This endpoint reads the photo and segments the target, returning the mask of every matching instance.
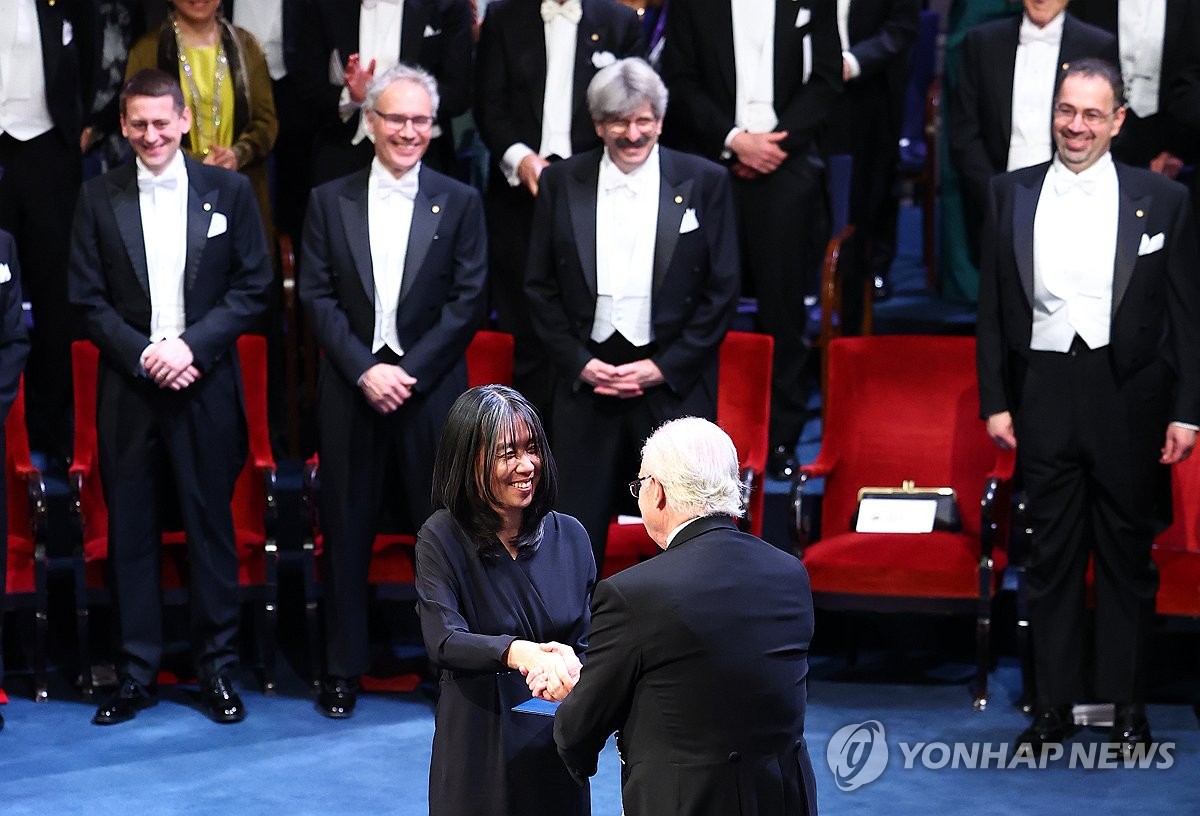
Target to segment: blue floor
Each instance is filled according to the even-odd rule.
[[[426,784],[433,725],[432,705],[420,695],[365,695],[353,720],[336,722],[318,716],[304,695],[267,698],[247,690],[248,720],[239,726],[216,726],[194,708],[187,693],[177,690],[129,724],[101,729],[88,723],[93,708],[77,700],[55,699],[43,704],[15,698],[4,710],[9,725],[0,736],[0,813],[10,816],[80,813],[167,814],[390,814],[412,816],[427,813]],[[1069,755],[1043,769],[996,767],[1008,764],[993,758],[988,768],[936,767],[958,747],[962,756],[984,757],[982,745],[999,757],[1026,720],[1012,705],[1018,678],[1013,666],[1004,664],[992,675],[993,702],[984,712],[972,712],[966,686],[956,679],[910,684],[813,679],[807,733],[817,777],[822,814],[961,814],[1005,816],[1054,810],[1187,814],[1200,812],[1200,786],[1195,785],[1200,736],[1190,705],[1154,704],[1149,709],[1157,740],[1174,746],[1154,756],[1159,768],[1084,768],[1084,759],[1103,733],[1085,730],[1072,741],[1084,749],[1072,769]],[[826,755],[832,737],[845,726],[872,720],[882,724],[888,759],[878,778],[850,791],[839,790]],[[618,761],[610,743],[592,787],[593,811],[599,816],[620,814]],[[846,671],[839,659],[815,658],[814,678]],[[950,676],[970,671],[966,665],[942,667]],[[905,754],[915,757],[906,769]]]

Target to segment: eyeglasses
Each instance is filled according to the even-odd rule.
[[[1096,109],[1087,109],[1080,111],[1071,105],[1060,103],[1054,106],[1053,111],[1055,118],[1068,121],[1073,121],[1077,115],[1080,115],[1085,123],[1092,126],[1102,125],[1110,119],[1115,110],[1111,112],[1106,112]]]
[[[395,132],[403,130],[407,124],[411,124],[415,131],[425,131],[431,128],[434,121],[433,117],[426,115],[420,115],[412,116],[394,113],[387,113],[372,109],[371,113],[384,123],[389,131]]]
[[[628,483],[628,488],[631,495],[635,499],[639,497],[642,487],[643,482],[648,479],[652,478],[652,475],[647,475],[634,480]]]
[[[603,123],[604,127],[611,133],[619,136],[625,134],[632,126],[636,126],[640,132],[650,131],[655,128],[659,121],[656,117],[643,116],[631,120],[617,119],[608,120]]]

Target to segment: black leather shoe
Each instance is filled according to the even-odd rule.
[[[795,445],[778,444],[773,449],[769,457],[768,468],[770,475],[774,478],[780,480],[788,480],[794,477],[798,471],[798,461],[795,454]]]
[[[342,719],[349,718],[353,713],[355,708],[359,686],[356,680],[334,677],[330,677],[322,683],[322,688],[316,700],[316,709],[324,716],[335,719]]]
[[[1028,752],[1036,755],[1040,754],[1046,744],[1061,743],[1075,733],[1077,728],[1074,722],[1071,705],[1040,709],[1036,712],[1032,724],[1017,737],[1016,753]]]
[[[1153,742],[1143,703],[1115,705],[1113,725],[1110,730],[1109,742],[1116,744],[1121,755],[1126,757],[1134,755],[1136,747],[1140,745],[1148,749]]]
[[[225,724],[242,722],[245,717],[245,708],[229,677],[222,675],[217,675],[209,680],[201,692],[202,701],[211,719],[215,722]]]
[[[157,698],[142,684],[130,677],[124,677],[116,689],[98,708],[92,720],[95,725],[110,725],[122,723],[133,719],[138,711],[157,704]]]

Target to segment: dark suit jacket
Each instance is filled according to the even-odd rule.
[[[904,96],[909,76],[909,54],[916,39],[920,6],[919,0],[856,0],[850,4],[848,19],[848,37],[851,53],[859,63],[861,74],[847,83],[846,89],[848,93],[857,87],[881,89],[886,95],[893,128],[897,133],[902,121]]]
[[[714,516],[696,520],[681,530],[665,552],[597,584],[592,601],[592,635],[580,681],[555,714],[555,739],[567,767],[580,781],[596,771],[596,757],[615,728],[624,763],[622,794],[626,816],[655,816],[680,813],[718,816],[816,814],[815,783],[804,737],[807,659],[814,623],[808,575],[799,560],[754,537],[737,531],[729,518]]]
[[[1200,286],[1195,225],[1185,187],[1158,175],[1117,163],[1119,207],[1110,344],[1112,363],[1118,382],[1127,381],[1149,366],[1166,364],[1173,378],[1173,393],[1159,395],[1169,413],[1168,420],[1200,424]],[[1019,411],[1024,377],[1030,356],[1034,294],[1034,216],[1049,162],[998,176],[992,180],[983,246],[977,331],[977,349],[981,413],[984,418],[1002,411]],[[1163,249],[1139,256],[1142,237],[1164,235]]]
[[[481,200],[472,188],[422,166],[399,298],[397,334],[405,352],[401,365],[417,381],[416,392],[429,392],[452,369],[463,364],[464,352],[485,314],[486,241]],[[306,220],[302,251],[300,297],[309,312],[326,361],[349,386],[355,388],[358,378],[377,361],[371,351],[374,323],[374,280],[368,228],[368,169],[314,188]]]
[[[482,137],[496,164],[505,151],[515,143],[524,143],[537,153],[540,145],[547,68],[544,29],[540,13],[540,0],[499,0],[489,5],[482,27],[476,58],[476,89],[474,115]],[[613,0],[582,0],[583,15],[578,27],[573,78],[571,137],[572,153],[582,152],[600,144],[585,102],[587,86],[598,70],[596,60],[606,53],[618,59],[646,54],[637,16],[633,10]]]
[[[715,159],[723,155],[725,138],[734,126],[736,88],[731,5],[729,0],[691,0],[673,5],[668,13],[661,72],[671,94],[664,137],[670,145]],[[837,25],[835,0],[776,0],[774,51],[774,105],[779,121],[776,130],[790,133],[781,146],[790,153],[811,149],[841,87],[842,61]],[[806,79],[803,71],[806,42],[811,52],[812,74]],[[796,24],[806,12],[811,16],[806,23]]]
[[[471,104],[471,35],[472,15],[468,0],[404,0],[400,50],[401,61],[422,67],[437,79],[440,101],[438,117],[447,133],[450,119],[466,111]],[[337,110],[342,86],[330,83],[330,63],[334,50],[339,64],[343,69],[350,55],[358,52],[361,4],[350,0],[311,0],[305,35],[303,75],[307,98],[324,125],[332,129],[331,139],[349,142],[357,127],[357,116],[342,124]]]
[[[17,395],[19,379],[23,371],[30,344],[25,326],[20,281],[21,276],[16,244],[10,233],[0,230],[0,265],[7,269],[8,277],[0,281],[0,456],[5,455],[2,445],[5,419]],[[0,583],[0,597],[4,586]],[[0,556],[5,551],[0,546]]]
[[[1131,126],[1128,117],[1125,128],[1114,143],[1114,154],[1123,157],[1129,162],[1144,163],[1164,149],[1189,158],[1196,157],[1195,134],[1182,125],[1171,109],[1171,86],[1200,48],[1200,40],[1195,39],[1197,33],[1190,18],[1200,15],[1193,0],[1166,0],[1166,13],[1161,66],[1158,113]],[[1078,19],[1108,31],[1119,38],[1118,0],[1073,0],[1070,6],[1071,13]]]
[[[661,179],[652,289],[651,318],[658,350],[652,358],[662,372],[669,388],[682,398],[701,383],[715,410],[718,348],[732,317],[739,288],[739,263],[732,200],[726,171],[707,160],[659,147]],[[534,327],[558,373],[568,382],[574,381],[593,354],[587,348],[596,309],[596,210],[598,178],[602,147],[548,167],[541,176],[525,283]],[[698,228],[681,234],[681,222],[689,209],[699,224]]]
[[[987,199],[987,185],[991,176],[1006,171],[1012,128],[1012,100],[1016,52],[1022,15],[984,23],[968,31],[961,47],[961,66],[954,96],[951,100],[949,137],[951,158],[963,179],[966,201],[971,207],[969,224],[979,224]],[[1086,57],[1101,57],[1119,66],[1116,38],[1101,29],[1081,22],[1067,12],[1059,52],[1059,79],[1065,65],[1074,60]]]
[[[36,2],[40,33],[47,105],[56,130],[72,145],[78,145],[85,117],[91,113],[99,48],[97,15],[93,3],[88,0],[67,0],[58,3]]]
[[[187,327],[182,336],[194,355],[196,367],[205,375],[235,357],[236,337],[250,330],[265,306],[273,271],[253,193],[244,175],[185,159],[189,185],[185,274],[185,312]],[[128,379],[142,376],[139,358],[149,343],[151,300],[135,166],[132,162],[84,184],[74,216],[69,287],[71,302],[83,308],[85,333],[99,347],[104,365]],[[226,227],[220,234],[209,236],[218,213],[225,217]]]

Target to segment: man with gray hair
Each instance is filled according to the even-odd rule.
[[[316,707],[327,716],[344,719],[354,711],[359,676],[368,668],[368,569],[384,496],[396,532],[415,532],[430,512],[431,474],[437,437],[451,404],[467,386],[464,352],[485,314],[486,238],[481,199],[473,189],[421,165],[438,112],[438,88],[432,76],[423,70],[400,63],[372,80],[365,101],[367,127],[372,128],[375,156],[370,167],[313,189],[302,245],[301,294],[323,352],[317,410],[321,475],[319,504],[325,540],[326,679]],[[384,486],[388,472],[395,472],[397,484]]]
[[[533,325],[557,373],[549,424],[561,478],[559,509],[579,519],[591,537],[598,568],[602,570],[607,526],[636,462],[634,453],[655,426],[682,415],[715,416],[718,350],[735,308],[739,282],[739,265],[730,186],[725,172],[713,162],[658,147],[668,90],[645,61],[630,57],[600,70],[588,86],[587,99],[596,132],[605,145],[548,167],[541,176],[526,273],[526,287]]]
[[[647,532],[665,552],[597,584],[592,600],[592,634],[579,680],[555,714],[555,739],[568,769],[580,782],[595,773],[598,754],[614,729],[622,759],[622,797],[626,816],[670,814],[816,814],[815,782],[804,736],[807,660],[814,622],[808,575],[799,560],[733,525],[743,505],[736,450],[726,433],[708,420],[689,417],[663,424],[645,443],[639,477],[628,485],[638,502]],[[546,697],[537,676],[530,674],[530,688]]]

